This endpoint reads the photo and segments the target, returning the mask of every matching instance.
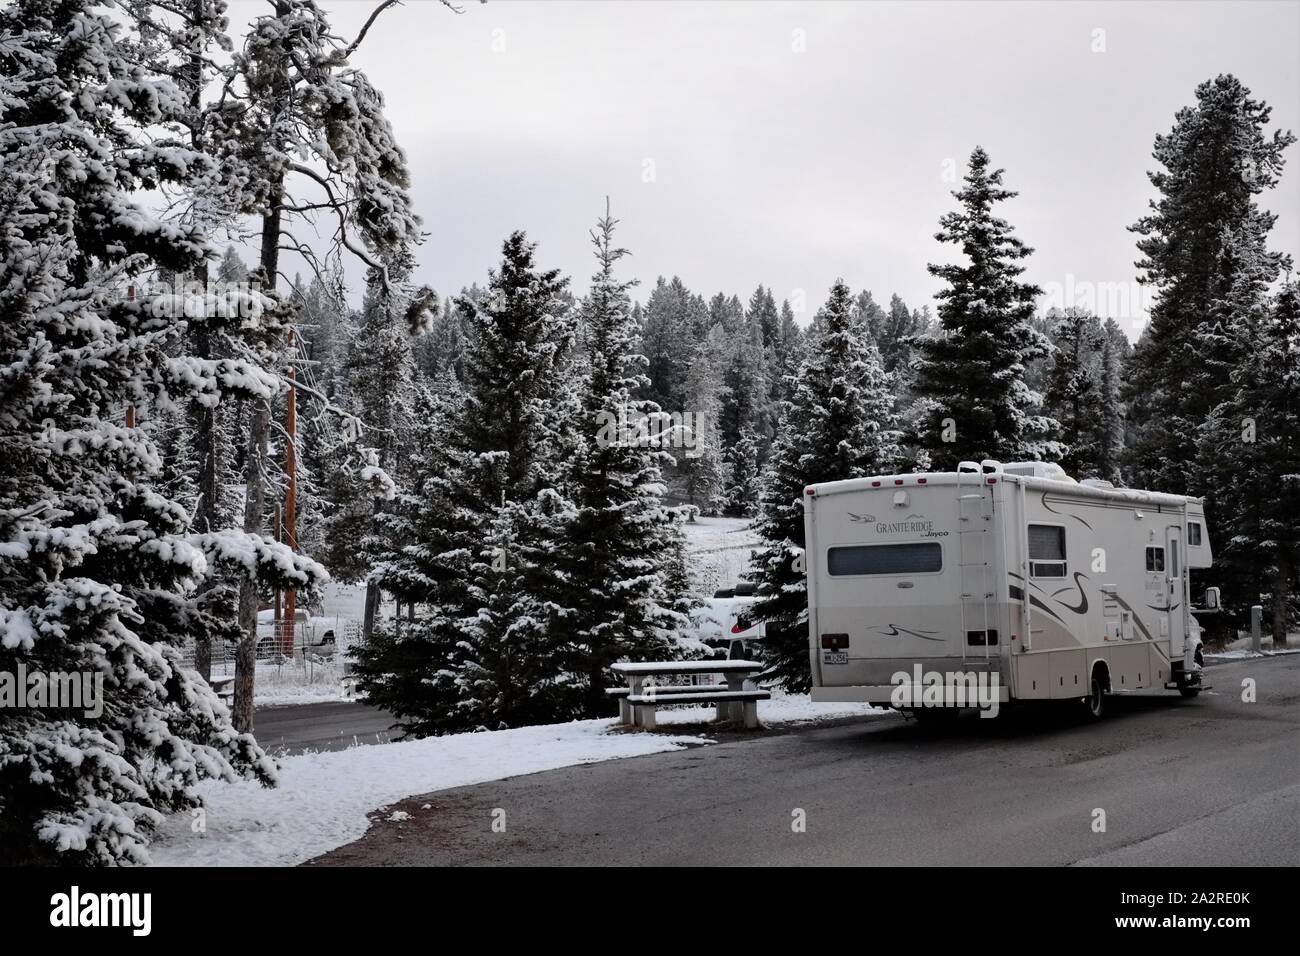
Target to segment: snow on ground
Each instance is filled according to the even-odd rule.
[[[1259,657],[1300,653],[1300,633],[1288,632],[1288,647],[1274,651],[1271,635],[1263,636],[1261,642],[1261,652],[1257,654],[1251,650],[1251,638],[1247,635],[1229,643],[1219,650],[1205,651],[1205,659],[1215,661],[1238,660]]]
[[[336,660],[321,662],[304,662],[300,660],[282,665],[259,661],[254,692],[254,703],[258,706],[313,703],[346,700],[341,683],[341,662]]]
[[[700,517],[684,525],[688,558],[688,575],[691,589],[698,597],[709,597],[718,589],[734,586],[749,569],[753,551],[759,547],[759,538],[750,527],[752,518]]]
[[[166,822],[151,851],[155,866],[294,865],[360,838],[368,828],[367,814],[409,796],[574,765],[674,750],[714,742],[705,736],[619,730],[615,720],[600,719],[482,733],[471,733],[360,747],[342,751],[291,756],[282,759],[279,786],[270,790],[249,782],[203,784],[206,833],[195,834],[190,815],[179,814]],[[759,703],[759,718],[767,727],[852,716],[887,716],[892,713],[858,704],[814,704],[805,696],[774,692],[772,700]],[[660,725],[702,724],[713,720],[712,707],[659,708]]]
[[[206,803],[206,834],[192,833],[192,817],[179,813],[165,823],[151,851],[155,866],[295,865],[363,836],[368,826],[367,813],[413,795],[579,764],[666,751],[708,742],[702,738],[651,733],[608,733],[612,720],[588,720],[570,723],[431,738],[290,757],[282,760],[279,786],[271,790],[247,781],[231,784],[210,781],[200,788]]]

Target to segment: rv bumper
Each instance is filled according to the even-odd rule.
[[[891,706],[896,692],[902,695],[899,699],[921,701],[926,687],[920,684],[912,684],[910,688],[906,685],[894,684],[881,685],[827,686],[812,687],[811,698],[813,702],[837,703],[842,702],[878,704]],[[999,703],[1007,703],[1009,699],[1008,688],[1004,684],[997,689]]]

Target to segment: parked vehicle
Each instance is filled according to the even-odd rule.
[[[737,583],[734,587],[717,590],[697,615],[697,626],[705,643],[727,650],[727,659],[748,659],[751,643],[764,639],[765,631],[765,622],[752,620],[752,611],[756,598],[755,585],[747,583]]]
[[[806,553],[813,700],[864,701],[919,712],[939,697],[951,711],[951,698],[933,694],[934,676],[956,684],[974,677],[996,686],[996,701],[1080,698],[1096,718],[1103,714],[1107,694],[1153,687],[1174,689],[1191,698],[1202,688],[1202,632],[1190,610],[1189,568],[1210,568],[1213,557],[1201,498],[1117,488],[1100,481],[1074,482],[1056,464],[963,462],[957,472],[890,475],[814,484],[805,491]],[[1206,605],[1218,607],[1218,591],[1208,589]]]

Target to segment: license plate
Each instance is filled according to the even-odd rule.
[[[824,652],[823,657],[823,663],[828,664],[848,664],[848,656],[847,652]]]

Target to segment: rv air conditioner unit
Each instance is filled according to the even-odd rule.
[[[1068,475],[1059,464],[1047,462],[1014,462],[1001,467],[1004,474],[1040,478],[1075,483],[1074,479]]]

